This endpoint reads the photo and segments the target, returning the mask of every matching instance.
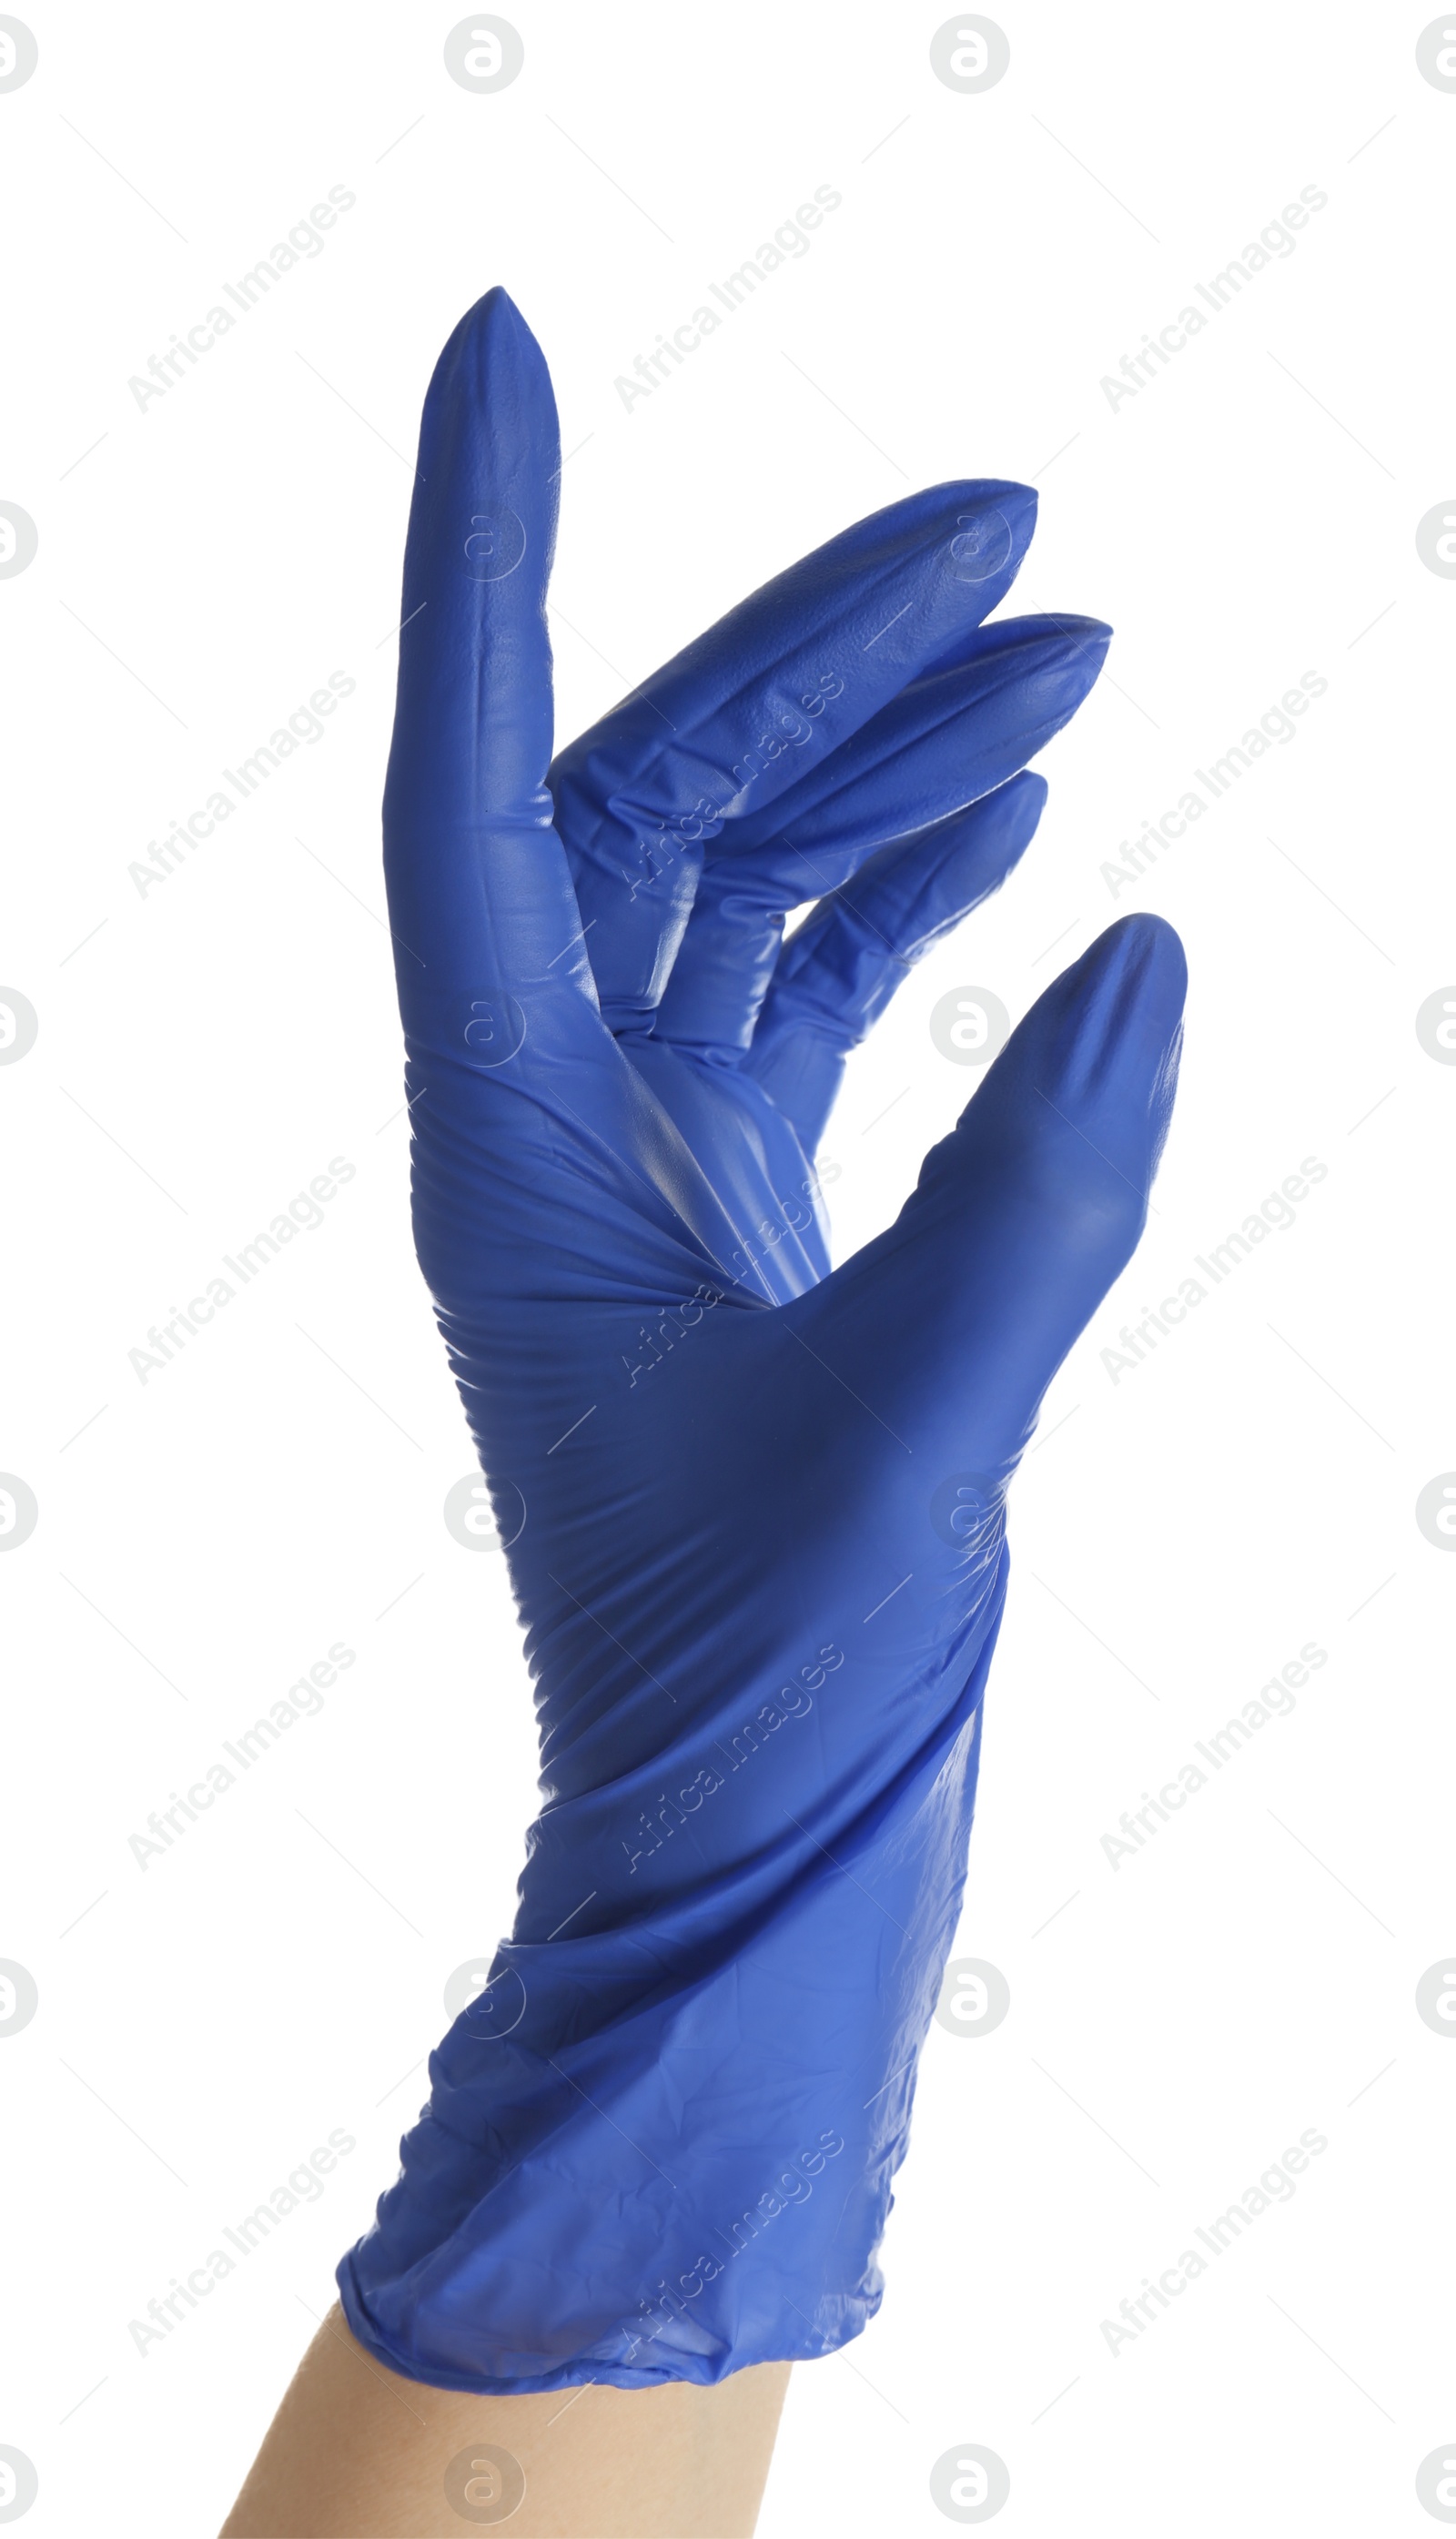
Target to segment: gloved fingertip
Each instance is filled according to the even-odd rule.
[[[1049,792],[1048,781],[1036,771],[1022,770],[985,798],[984,808],[988,817],[999,814],[1005,835],[1016,837],[1018,855],[1029,843],[1039,824]]]
[[[979,478],[942,480],[889,508],[892,514],[903,511],[907,515],[926,508],[937,515],[959,510],[999,511],[1010,528],[1028,540],[1034,527],[1039,504],[1036,489],[1013,480]]]
[[[1053,1031],[1054,1070],[1070,1104],[1163,1113],[1163,1134],[1181,1044],[1181,1025],[1187,987],[1187,963],[1181,939],[1167,921],[1147,912],[1124,916],[1100,935],[1051,992],[1060,1007],[1060,1028]]]
[[[1060,637],[1070,661],[1077,666],[1084,693],[1089,690],[1103,667],[1113,637],[1113,629],[1103,621],[1058,612],[1047,618],[1046,623]]]
[[[1166,1010],[1174,1019],[1181,1010],[1187,988],[1187,962],[1181,938],[1171,923],[1151,911],[1125,914],[1093,941],[1077,965],[1112,1000],[1134,997]]]
[[[1039,824],[1049,791],[1045,778],[1026,769],[980,798],[960,816],[961,835],[937,875],[934,897],[938,917],[959,919],[1008,876],[1028,848]]]
[[[527,349],[541,359],[539,346],[515,302],[503,286],[495,284],[462,314],[445,348],[472,346],[494,349],[499,356],[513,344]]]
[[[458,323],[461,328],[490,322],[493,317],[500,319],[514,318],[518,325],[524,326],[519,309],[504,286],[498,284],[490,287],[464,314]]]
[[[1104,657],[1113,636],[1113,628],[1103,620],[1057,611],[1050,621],[1063,630],[1070,638],[1096,652],[1099,661]]]
[[[1014,546],[1021,552],[1028,546],[1035,529],[1038,515],[1039,499],[1036,489],[1014,480],[983,480],[987,494],[996,496],[996,505],[1011,532]]]
[[[1012,1035],[961,1121],[976,1138],[1013,1122],[1015,1138],[1056,1149],[1054,1178],[1072,1200],[1083,1179],[1107,1183],[1106,1197],[1146,1190],[1166,1133],[1177,1077],[1188,972],[1183,947],[1175,929],[1156,915],[1137,914],[1117,920],[1046,990]]]
[[[1025,715],[1032,727],[1042,726],[1044,739],[1062,727],[1082,705],[1099,676],[1111,638],[1111,630],[1094,620],[1060,616],[1040,621],[1038,640],[1017,651],[1016,671]]]
[[[1021,617],[992,619],[967,630],[930,674],[969,707],[985,712],[985,702],[999,689],[1018,697],[1020,718],[1028,731],[1044,723],[1046,738],[1077,710],[1101,673],[1113,632],[1103,621],[1062,613],[1039,612]]]
[[[433,420],[444,406],[457,407],[463,401],[478,417],[489,416],[492,429],[527,445],[544,434],[547,447],[555,448],[556,411],[548,368],[539,344],[507,291],[495,285],[463,314],[442,350],[427,394],[422,444]]]
[[[1035,531],[1038,502],[1035,490],[1010,480],[981,479],[951,482],[932,490],[955,507],[955,533],[949,546],[957,580],[976,585],[1000,577],[1008,581],[1018,571]]]
[[[466,940],[476,945],[483,902],[439,847],[448,834],[490,816],[540,826],[551,736],[551,660],[544,611],[555,539],[560,478],[560,441],[550,376],[540,348],[507,293],[496,286],[458,319],[439,357],[424,399],[400,610],[398,699],[384,804],[396,888],[416,911],[398,940],[422,944],[413,925],[426,926],[435,949],[417,953],[435,979]],[[565,872],[542,885],[556,926],[564,903],[551,896]],[[411,868],[430,903],[425,910],[409,899]]]

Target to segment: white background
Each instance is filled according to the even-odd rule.
[[[11,842],[3,978],[37,1009],[37,1044],[0,1076],[10,1196],[3,1465],[36,1492],[39,1525],[0,1565],[8,1618],[3,1955],[33,1972],[40,2010],[0,2051],[10,2109],[1,2436],[36,2463],[35,2532],[197,2533],[217,2526],[420,2102],[449,1974],[507,1929],[534,1774],[527,1685],[502,1561],[459,1548],[441,1519],[469,1443],[410,1247],[399,1056],[378,833],[413,434],[438,346],[485,287],[508,286],[551,361],[569,456],[554,599],[561,736],[580,728],[742,593],[860,515],[948,475],[1035,477],[1042,522],[1013,603],[1104,615],[1118,631],[1106,677],[1045,761],[1052,796],[1036,846],[1002,897],[925,964],[853,1067],[827,1137],[839,1257],[889,1220],[975,1080],[934,1051],[926,1019],[948,988],[991,986],[1014,1014],[1120,910],[1156,907],[1182,929],[1192,976],[1181,1098],[1144,1248],[1061,1374],[1012,1502],[1013,1596],[994,1674],[961,1950],[1005,1971],[1012,2010],[992,2036],[932,2032],[871,2331],[794,2379],[760,2529],[770,2535],[939,2530],[931,2467],[968,2441],[1008,2465],[1007,2534],[1421,2531],[1417,2466],[1455,2436],[1449,2158],[1456,2044],[1416,2016],[1416,1982],[1451,1944],[1449,1604],[1456,1568],[1415,1526],[1417,1491],[1455,1463],[1444,1186],[1456,1074],[1421,1052],[1416,1008],[1456,975],[1447,778],[1454,586],[1418,557],[1416,523],[1452,492],[1448,201],[1456,102],[1417,71],[1424,10],[998,6],[1012,62],[994,90],[958,95],[929,65],[940,9],[511,5],[526,64],[499,95],[466,94],[443,67],[451,8],[113,8],[28,9],[40,67],[0,104],[9,384],[0,491],[38,524],[36,561],[0,586]],[[321,1708],[145,1870],[127,1841],[335,1640],[358,1654]],[[1117,1870],[1100,1839],[1310,1640],[1329,1653],[1296,1704]],[[630,412],[612,383],[823,184],[844,196],[810,247]],[[357,2140],[324,2192],[142,2356],[128,2327],[335,2128]],[[141,1384],[127,1353],[337,1155],[356,1177],[186,1351]],[[127,868],[336,670],[355,692],[214,840],[142,897]],[[126,384],[336,184],[358,197],[311,259],[144,412]],[[1100,867],[1308,670],[1329,690],[1149,874],[1115,897]],[[1114,1384],[1100,1351],[1311,1155],[1328,1177],[1157,1351]],[[1329,2149],[1152,2326],[1111,2353],[1100,2327],[1310,2127]],[[1115,409],[1099,383],[1310,184],[1329,203],[1174,362]]]

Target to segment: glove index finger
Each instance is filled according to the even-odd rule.
[[[552,745],[552,674],[544,606],[555,537],[561,462],[555,402],[544,356],[507,294],[495,288],[467,312],[445,345],[426,395],[404,566],[396,709],[383,804],[385,865],[403,1021],[412,1036],[455,1047],[473,1006],[510,1005],[546,1025],[565,1025],[569,1045],[597,1016],[577,905],[544,780]],[[517,1026],[499,1017],[483,1026],[498,1048]]]

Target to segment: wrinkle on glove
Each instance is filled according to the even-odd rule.
[[[430,2062],[431,2093],[373,2226],[338,2270],[351,2330],[383,2365],[434,2385],[490,2393],[721,2378],[750,2364],[826,2354],[861,2331],[882,2298],[877,2253],[907,2140],[918,2059],[960,1913],[988,1674],[1006,1594],[1005,1493],[1051,1377],[1137,1243],[1173,1101],[1185,978],[1178,938],[1154,918],[1120,920],[1030,1008],[886,1232],[831,1271],[813,1153],[847,1058],[927,947],[1003,882],[1030,842],[1047,789],[1024,765],[1077,707],[1099,668],[1109,631],[1086,618],[996,619],[1034,523],[1029,490],[986,479],[928,489],[856,525],[747,599],[553,761],[546,603],[560,450],[545,362],[509,299],[493,291],[451,337],[427,396],[405,568],[397,717],[385,797],[385,858],[407,1056],[415,1238],[509,1556],[535,1694],[542,1773],[513,1935]]]

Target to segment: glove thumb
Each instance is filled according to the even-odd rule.
[[[1138,1244],[1171,1113],[1180,1052],[1186,970],[1179,936],[1159,918],[1130,915],[1110,927],[1045,992],[1011,1036],[952,1132],[927,1155],[918,1186],[895,1224],[808,1294],[785,1308],[818,1355],[925,1472],[969,1468],[1002,1482],[1025,1448],[1045,1387]]]

